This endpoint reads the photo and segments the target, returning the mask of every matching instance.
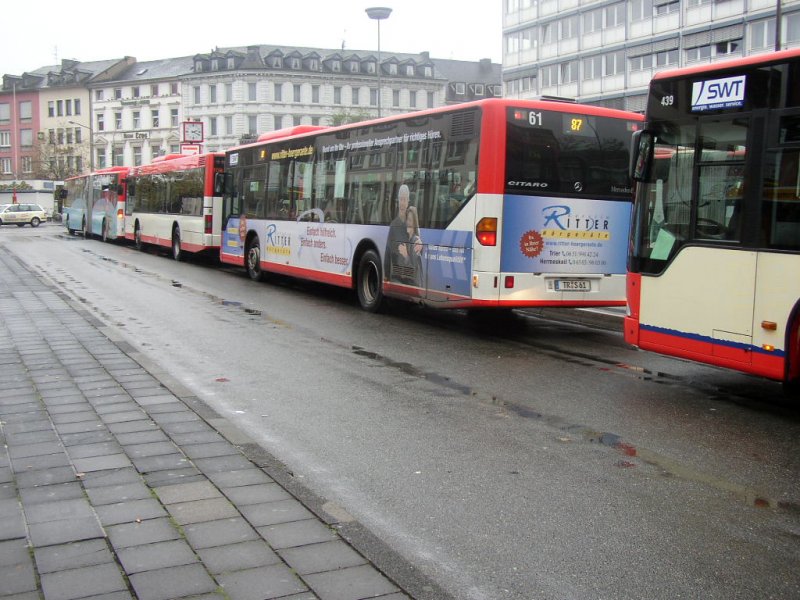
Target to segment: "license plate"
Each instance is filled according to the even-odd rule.
[[[591,281],[587,280],[567,279],[554,280],[556,281],[554,287],[556,291],[565,291],[587,292],[591,291]]]

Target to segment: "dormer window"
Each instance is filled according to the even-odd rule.
[[[406,75],[409,76],[414,76],[415,72],[414,66],[412,65],[407,65],[406,68]]]
[[[196,61],[195,64],[195,72],[200,73],[198,72],[203,72],[203,65],[201,61]]]
[[[366,63],[367,73],[372,74],[376,72],[376,63],[371,61]]]
[[[227,68],[230,69],[234,69],[235,67],[235,60],[233,57],[229,57],[227,60]]]
[[[301,67],[301,62],[299,58],[293,58],[291,62],[291,68],[295,70],[299,70]]]
[[[393,75],[397,75],[397,64],[393,63],[390,63],[389,66],[389,74]]]
[[[275,68],[281,68],[282,64],[282,58],[277,56],[272,58],[272,66]]]
[[[315,71],[319,70],[319,61],[316,59],[312,59],[310,60],[309,61],[309,69]]]
[[[331,62],[331,70],[334,72],[340,72],[341,70],[341,61],[336,60]]]
[[[212,71],[218,71],[219,69],[219,61],[216,59],[214,59],[211,64]]]
[[[424,66],[424,76],[427,77],[432,77],[432,69],[430,66],[426,66],[425,68]]]
[[[360,71],[360,66],[358,62],[356,61],[350,61],[350,72],[353,73],[359,73]]]

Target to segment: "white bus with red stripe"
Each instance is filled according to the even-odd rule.
[[[800,50],[796,49],[658,73],[651,83],[644,131],[635,134],[633,176],[637,180],[628,281],[629,316],[625,320],[625,340],[641,348],[742,371],[784,382],[792,392],[800,386],[800,93]]]
[[[147,245],[161,246],[171,248],[174,259],[181,260],[186,252],[193,253],[218,250],[220,246],[221,212],[224,155],[217,153],[187,155],[171,155],[155,159],[151,164],[132,168],[128,176],[128,201],[125,207],[125,238],[134,241],[139,249]]]
[[[269,271],[356,289],[362,308],[377,311],[385,295],[445,308],[492,308],[625,305],[625,263],[632,194],[627,170],[631,132],[640,127],[641,115],[566,102],[492,99],[336,127],[303,126],[265,134],[255,143],[227,150],[225,169],[228,181],[223,210],[222,262],[244,266],[255,280]]]

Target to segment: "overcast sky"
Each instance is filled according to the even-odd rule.
[[[205,53],[214,48],[263,44],[328,48],[342,48],[377,52],[378,25],[364,13],[369,6],[386,6],[393,9],[390,17],[380,23],[381,52],[416,53],[428,50],[432,58],[476,61],[484,57],[501,63],[502,29],[502,0],[283,0],[236,0],[225,2],[185,2],[177,0],[137,0],[121,3],[108,0],[30,0],[24,1],[4,0],[2,7],[3,26],[0,35],[0,74],[18,74],[58,63],[64,58],[89,61],[119,58],[127,55],[143,61]]]

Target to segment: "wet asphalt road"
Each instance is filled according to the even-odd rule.
[[[385,565],[389,575],[408,579],[416,597],[488,598],[800,598],[800,410],[782,399],[778,385],[739,374],[632,350],[624,344],[612,318],[578,314],[588,325],[548,319],[533,311],[503,323],[473,323],[461,312],[441,313],[395,303],[385,315],[364,314],[347,292],[280,279],[256,285],[237,270],[217,268],[205,259],[179,264],[154,252],[140,253],[127,246],[67,237],[57,225],[0,229],[0,251],[11,252],[105,323],[108,332],[144,353],[253,438],[283,466],[286,476],[349,515],[376,539],[363,541],[365,553],[397,552]]]

